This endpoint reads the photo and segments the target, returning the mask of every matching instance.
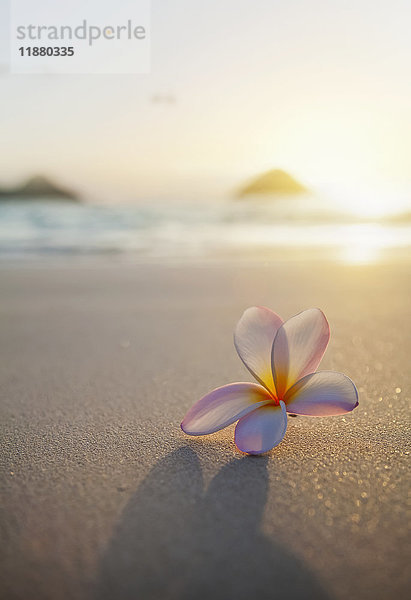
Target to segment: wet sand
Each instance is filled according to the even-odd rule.
[[[1,437],[2,441],[1,596],[5,599],[113,599],[120,600],[289,598],[294,599],[406,599],[407,595],[407,570],[410,560],[406,514],[409,384],[410,269],[407,264],[345,266],[322,262],[264,264],[96,266],[1,266]],[[195,400],[214,387],[233,381],[252,380],[233,350],[232,329],[245,308],[256,303],[268,306],[286,318],[307,307],[321,306],[331,323],[332,338],[321,368],[339,370],[353,378],[360,392],[360,406],[348,416],[323,419],[291,418],[283,444],[263,457],[245,457],[234,450],[233,427],[205,438],[189,438],[179,430],[180,419]]]

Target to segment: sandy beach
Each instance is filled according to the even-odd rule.
[[[405,501],[407,487],[407,421],[409,398],[409,325],[410,271],[408,263],[350,266],[324,262],[237,263],[181,265],[22,265],[1,267],[1,432],[2,446],[1,587],[4,600],[115,600],[223,599],[403,600],[408,597],[407,569],[410,559]],[[347,417],[290,419],[284,442],[264,457],[246,457],[235,451],[232,427],[204,438],[190,438],[182,433],[178,424],[193,402],[217,385],[252,379],[237,356],[232,341],[233,328],[245,308],[255,304],[269,306],[285,318],[313,305],[323,309],[331,323],[332,339],[320,368],[342,371],[356,381],[361,405]]]

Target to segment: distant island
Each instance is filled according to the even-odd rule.
[[[238,191],[236,195],[240,198],[243,198],[247,196],[259,195],[270,196],[292,195],[304,193],[310,191],[285,171],[278,169],[274,169],[266,172],[257,177]]]
[[[0,188],[0,201],[15,200],[36,201],[43,200],[72,202],[79,202],[80,200],[77,194],[71,190],[60,186],[52,182],[45,177],[41,176],[35,176],[26,181],[24,184],[10,188]]]

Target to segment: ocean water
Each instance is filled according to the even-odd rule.
[[[228,200],[203,202],[153,201],[130,205],[108,205],[29,201],[0,202],[0,261],[32,258],[59,257],[151,258],[156,259],[231,256],[286,256],[299,249],[301,256],[313,251],[338,257],[349,262],[368,262],[379,259],[384,253],[399,252],[406,256],[411,250],[411,223],[406,220],[359,219],[349,215],[329,210],[317,203],[304,200],[292,201],[285,199],[274,204],[259,202],[243,202]]]

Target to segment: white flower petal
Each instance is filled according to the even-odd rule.
[[[273,400],[265,388],[255,383],[232,383],[213,390],[194,404],[184,417],[181,427],[184,432],[190,435],[202,435],[209,434],[224,428],[250,412]]]
[[[271,365],[271,352],[274,339],[277,332],[283,321],[278,315],[269,309],[264,307],[251,307],[244,312],[235,329],[234,336],[234,343],[237,351],[242,361],[255,378],[271,392],[275,394],[275,390]]]
[[[238,449],[243,452],[250,454],[260,454],[268,451],[280,443],[285,434],[287,425],[287,415],[284,402],[280,402],[280,406],[270,404],[262,407],[241,418],[237,424],[235,431],[235,442]]]
[[[288,390],[285,396],[285,400],[288,412],[300,415],[315,416],[331,416],[344,414],[353,410],[358,404],[358,394],[355,385],[348,377],[341,373],[330,371],[320,371],[304,377]]]
[[[282,398],[287,390],[302,377],[316,370],[322,358],[328,343],[330,335],[329,325],[321,310],[315,308],[306,310],[287,320],[279,329],[275,338],[272,350],[272,370],[278,397]]]

